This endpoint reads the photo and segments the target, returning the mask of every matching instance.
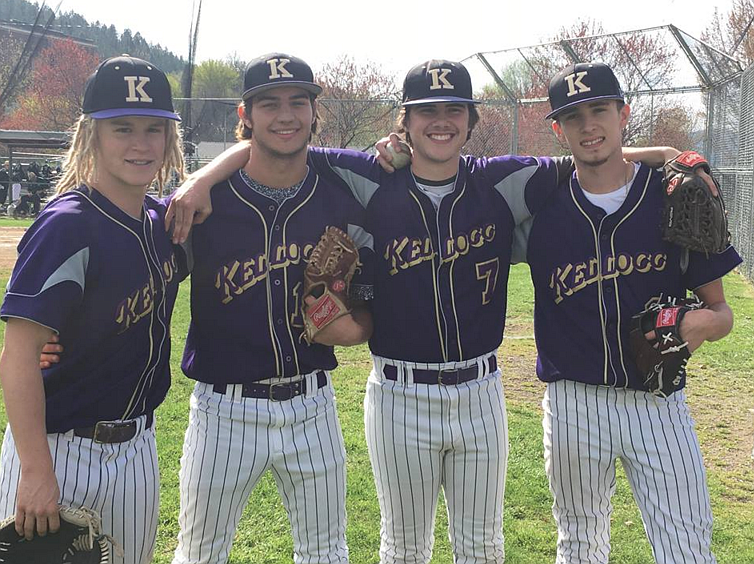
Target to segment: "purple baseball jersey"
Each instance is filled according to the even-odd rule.
[[[663,206],[662,173],[642,165],[622,206],[610,216],[587,200],[575,175],[561,184],[549,204],[534,217],[528,241],[527,257],[535,290],[535,333],[538,351],[537,374],[542,381],[550,382],[564,379],[581,382],[647,391],[630,354],[629,335],[631,318],[657,297],[686,297],[687,288],[693,290],[722,277],[740,263],[741,259],[734,248],[730,247],[720,254],[689,252],[662,240],[661,217]]]
[[[351,284],[370,285],[373,257],[371,236],[364,228],[364,211],[340,178],[331,171],[316,172],[310,163],[309,171],[303,184],[295,195],[283,201],[281,205],[252,189],[240,173],[213,187],[211,193],[213,213],[205,222],[193,228],[191,244],[193,259],[191,291],[191,322],[182,363],[183,372],[190,378],[213,384],[243,384],[273,377],[290,377],[320,369],[331,370],[337,366],[332,347],[316,344],[309,345],[302,339],[303,325],[301,310],[304,270],[309,256],[327,226],[335,226],[349,234],[359,248],[361,264]]]
[[[387,175],[373,157],[358,152],[327,149],[312,149],[309,154],[319,169],[330,167],[346,180],[367,211],[367,229],[373,235],[375,252],[373,313],[374,331],[369,345],[373,353],[386,358],[417,362],[443,362],[467,360],[495,350],[502,341],[505,322],[507,285],[514,227],[540,208],[557,185],[559,168],[570,168],[570,163],[547,158],[505,156],[492,158],[461,157],[453,191],[444,197],[437,211],[428,196],[418,189],[410,166]]]
[[[3,320],[13,317],[30,320],[54,330],[65,348],[59,363],[43,371],[46,400],[47,433],[65,432],[73,428],[91,426],[98,421],[134,418],[154,410],[164,399],[170,383],[169,361],[170,353],[169,325],[179,281],[186,274],[164,229],[165,205],[150,197],[145,198],[141,221],[129,216],[97,191],[82,186],[53,200],[24,235],[18,247],[19,254],[0,312]]]

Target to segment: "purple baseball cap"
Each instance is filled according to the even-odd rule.
[[[165,73],[147,61],[127,55],[123,55],[102,61],[94,73],[87,80],[83,104],[83,113],[95,119],[104,119],[127,116],[157,117],[180,121],[180,117],[174,111],[170,86]]]
[[[244,91],[241,99],[245,101],[257,95],[277,87],[289,86],[301,88],[317,96],[322,92],[322,87],[315,83],[312,69],[307,63],[297,57],[282,53],[269,53],[269,54],[258,57],[248,63],[244,73]]]
[[[481,102],[473,99],[471,79],[467,69],[461,63],[445,60],[430,60],[413,67],[408,73],[404,81],[402,101],[403,106],[432,103],[449,102],[455,102],[476,104]]]
[[[560,113],[576,105],[586,102],[611,99],[624,101],[624,94],[618,80],[610,67],[603,63],[578,63],[569,66],[562,70],[552,78],[549,87],[549,99],[552,110],[544,119],[556,119]]]

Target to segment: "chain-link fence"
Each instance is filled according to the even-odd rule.
[[[313,145],[355,149],[363,151],[370,151],[377,141],[395,129],[400,107],[398,100],[368,99],[335,99],[321,98],[317,100],[318,122],[312,141]],[[235,143],[235,131],[239,120],[237,112],[238,101],[233,99],[178,99],[179,110],[184,118],[184,136],[186,143],[186,154],[189,170],[193,171]],[[190,114],[190,120],[185,119]]]
[[[744,72],[740,62],[670,25],[605,35],[567,39],[545,44],[475,54],[463,59],[475,85],[475,96],[486,103],[479,106],[480,120],[464,151],[481,156],[505,154],[554,155],[567,153],[552,133],[550,121],[543,118],[549,111],[547,93],[550,77],[571,62],[600,61],[610,64],[624,88],[632,113],[623,139],[627,145],[667,145],[703,152],[709,159],[726,195],[734,243],[745,258],[744,273],[754,279],[754,69]],[[312,144],[370,151],[377,140],[394,130],[400,107],[398,100],[350,100],[322,98],[318,100],[319,123]],[[187,132],[189,171],[196,168],[234,143],[238,101],[231,99],[187,99],[180,110],[190,128]]]
[[[717,178],[720,179],[728,211],[731,234],[735,246],[744,259],[741,271],[754,281],[754,76],[754,64],[743,73],[741,80],[731,81],[716,88],[710,93],[708,138],[710,150],[710,160]]]

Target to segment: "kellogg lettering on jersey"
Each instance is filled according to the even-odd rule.
[[[432,247],[431,237],[417,238],[404,237],[392,240],[385,246],[384,258],[389,262],[391,267],[389,271],[390,276],[397,274],[400,270],[404,270],[428,260],[435,258],[436,254]],[[460,232],[448,237],[442,242],[442,263],[453,262],[459,257],[468,253],[470,248],[479,248],[495,239],[495,224],[492,223],[473,228],[468,233]]]
[[[222,303],[227,304],[266,277],[269,271],[297,264],[303,260],[307,261],[314,247],[314,243],[307,243],[302,246],[296,243],[291,243],[287,245],[279,245],[274,250],[274,258],[270,261],[266,253],[261,253],[254,257],[250,257],[239,260],[234,260],[222,266],[215,274],[215,286],[220,292]]]
[[[588,261],[575,264],[568,264],[556,267],[551,275],[549,287],[553,290],[554,300],[556,304],[591,284],[630,274],[634,272],[645,273],[652,271],[660,272],[665,269],[667,262],[667,255],[663,253],[648,253],[640,252],[633,255],[626,253],[622,253],[617,256],[610,255],[604,258],[600,269],[597,257],[592,257]]]
[[[153,311],[155,299],[158,293],[155,288],[154,279],[150,278],[150,280],[140,288],[128,295],[125,299],[120,302],[116,308],[115,321],[120,327],[117,334],[121,334],[128,330],[131,326],[150,314]],[[171,254],[170,258],[163,262],[162,268],[165,284],[169,284],[173,279],[178,269],[175,254]]]

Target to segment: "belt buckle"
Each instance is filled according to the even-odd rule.
[[[296,383],[293,384],[284,382],[285,383],[270,384],[269,391],[269,400],[278,402],[281,401],[286,401],[291,399],[296,396],[294,386]],[[280,395],[276,395],[276,390],[285,390],[287,394]]]
[[[99,421],[95,424],[92,439],[95,443],[105,444],[120,443],[125,442],[133,438],[136,433],[136,421],[131,421],[126,422],[110,421]],[[131,436],[124,437],[129,431]]]
[[[439,370],[438,379],[438,384],[445,385],[457,385],[460,380],[460,369],[455,368],[453,369],[443,369]],[[446,376],[449,378],[446,381]]]

